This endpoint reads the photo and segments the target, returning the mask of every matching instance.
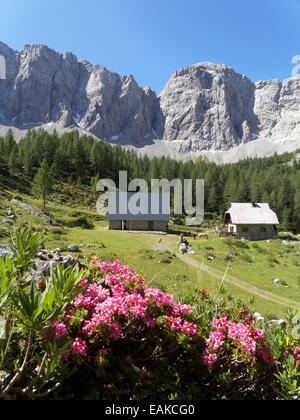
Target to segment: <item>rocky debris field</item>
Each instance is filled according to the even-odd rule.
[[[37,282],[50,276],[51,268],[55,270],[59,263],[65,268],[79,266],[79,268],[84,268],[84,265],[79,262],[74,256],[69,255],[65,256],[61,255],[62,250],[58,249],[54,251],[47,250],[42,248],[37,254],[34,260],[34,265],[29,269],[28,273],[31,277],[27,280]],[[3,258],[7,255],[13,258],[13,254],[8,246],[2,245],[0,243],[0,258]]]
[[[39,218],[43,219],[46,223],[50,225],[55,226],[55,225],[52,221],[50,216],[44,213],[42,213],[36,209],[31,205],[27,203],[24,203],[21,201],[13,198],[12,203],[16,204],[23,209],[27,210],[30,214],[38,218]]]
[[[63,268],[73,267],[78,264],[80,268],[84,266],[73,256],[69,255],[63,257],[58,250],[53,251],[45,250],[41,250],[36,256],[34,260],[34,265],[28,270],[32,277],[30,280],[31,282],[33,280],[37,282],[50,276],[51,267],[54,271],[59,263],[65,267]]]

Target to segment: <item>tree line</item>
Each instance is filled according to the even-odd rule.
[[[17,143],[10,129],[4,137],[0,137],[0,177],[5,167],[11,176],[19,176],[23,174],[34,182],[36,190],[40,189],[36,186],[45,178],[41,172],[41,168],[56,180],[71,183],[90,185],[94,188],[98,179],[109,178],[118,183],[119,171],[123,170],[128,172],[128,179],[141,178],[146,180],[150,187],[151,179],[194,179],[205,179],[205,212],[221,215],[230,207],[231,202],[267,202],[278,215],[283,228],[288,231],[300,232],[300,159],[297,159],[297,152],[263,158],[248,159],[232,164],[218,165],[201,158],[197,160],[179,161],[166,157],[155,157],[141,156],[131,150],[127,150],[119,145],[114,146],[105,141],[99,141],[91,136],[84,135],[80,136],[76,130],[59,136],[55,130],[52,135],[41,129],[37,130],[29,130],[24,138]]]

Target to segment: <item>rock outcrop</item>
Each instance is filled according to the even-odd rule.
[[[40,250],[35,257],[33,266],[29,270],[27,274],[29,275],[28,280],[30,282],[35,281],[37,282],[50,276],[51,268],[55,270],[59,264],[65,268],[72,267],[73,269],[77,264],[81,270],[84,266],[75,257],[68,255],[63,257],[58,250],[51,251],[44,249],[40,249]],[[11,249],[7,246],[0,244],[0,258],[4,258],[7,256],[14,259]]]
[[[227,150],[260,138],[268,139],[274,142],[281,141],[298,136],[300,145],[300,77],[288,79],[284,81],[275,80],[253,83],[245,76],[237,73],[232,69],[225,66],[208,63],[201,63],[175,72],[160,95],[160,114],[156,120],[156,131],[166,140],[179,142],[178,149],[184,152],[207,150]]]
[[[12,253],[9,247],[4,245],[0,244],[0,258],[4,258],[6,256],[12,257],[13,254]]]
[[[130,142],[135,143],[152,133],[152,126],[157,100],[156,94],[149,88],[141,89],[132,76],[120,76],[99,65],[92,65],[85,61],[80,61],[71,53],[60,54],[44,45],[28,45],[20,52],[12,50],[0,41],[0,55],[4,56],[6,61],[6,80],[0,80],[0,123],[10,123],[15,126],[21,128],[45,124],[57,123],[64,128],[71,127],[76,127],[89,132],[100,138],[122,143]]]
[[[175,72],[160,95],[161,116],[157,122],[156,129],[166,140],[171,141],[176,140],[181,142],[182,150],[226,150],[253,139],[253,134],[257,135],[258,127],[258,120],[254,113],[255,93],[255,85],[247,78],[237,73],[232,69],[225,66],[208,63],[202,63]]]
[[[144,89],[138,86],[133,76],[120,76],[99,65],[93,65],[85,61],[79,61],[71,52],[61,54],[43,45],[26,45],[21,52],[14,51],[0,41],[0,55],[5,56],[7,79],[0,81],[0,125],[11,126],[23,130],[37,126],[50,127],[54,124],[64,129],[75,128],[111,142],[125,145],[129,144],[142,147],[160,139],[164,145],[173,144],[179,153],[207,151],[227,151],[260,139],[268,143],[262,147],[272,151],[272,145],[284,143],[291,144],[293,149],[300,147],[300,76],[283,81],[275,80],[253,83],[245,76],[224,65],[205,63],[196,64],[175,72],[159,96],[149,88]]]
[[[29,270],[29,274],[32,276],[28,278],[30,282],[34,281],[39,282],[40,280],[44,280],[50,276],[51,269],[56,270],[57,266],[61,265],[65,268],[72,267],[72,268],[78,265],[80,269],[84,267],[75,257],[69,255],[63,256],[57,251],[51,251],[43,249],[39,251],[34,260],[34,264]]]

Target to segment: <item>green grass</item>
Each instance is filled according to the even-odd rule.
[[[81,247],[77,257],[84,261],[96,255],[103,260],[119,259],[141,275],[151,286],[159,287],[177,298],[181,295],[193,291],[197,288],[203,288],[213,295],[220,280],[177,258],[175,254],[178,250],[179,233],[186,228],[179,226],[172,226],[173,234],[165,236],[147,235],[108,231],[106,221],[101,220],[95,208],[95,200],[88,187],[76,186],[70,188],[64,185],[59,185],[47,205],[47,209],[54,221],[60,223],[59,227],[48,227],[44,221],[31,215],[10,202],[15,193],[4,191],[0,205],[0,220],[5,217],[9,207],[13,207],[17,218],[17,227],[31,226],[39,230],[47,230],[48,239],[46,245],[50,250],[59,247],[65,248],[73,242]],[[209,233],[209,241],[189,239],[196,253],[192,258],[197,263],[204,263],[217,273],[223,274],[230,263],[228,274],[246,282],[250,285],[300,303],[300,245],[286,246],[281,241],[261,242],[244,242],[225,239],[219,239],[216,235]],[[255,310],[270,318],[281,317],[285,306],[257,297],[254,306]],[[67,227],[84,214],[95,228],[83,229],[79,227]],[[249,298],[251,294],[232,284],[226,284],[229,293],[236,297]],[[18,193],[23,201],[31,204],[40,209],[42,202],[31,195]],[[8,237],[0,237],[0,243],[8,243]],[[281,279],[279,286],[275,286],[272,281],[277,278]],[[214,262],[208,263],[208,256],[215,256]]]
[[[300,301],[300,272],[299,267],[300,245],[284,245],[280,240],[275,240],[268,243],[266,241],[245,243],[233,240],[215,238],[210,240],[206,244],[198,242],[193,245],[197,253],[196,258],[200,261],[212,252],[205,249],[209,246],[214,249],[213,253],[216,258],[210,265],[219,270],[224,269],[225,262],[228,261],[228,256],[232,256],[229,270],[229,274],[262,289],[290,299]],[[279,287],[274,285],[273,279],[280,279]],[[247,248],[239,248],[241,243],[247,246]]]
[[[300,303],[300,272],[299,267],[300,245],[285,245],[280,240],[253,242],[244,242],[226,239],[221,239],[211,233],[208,241],[190,240],[196,253],[192,258],[199,263],[203,262],[217,272],[221,273],[225,271],[227,265],[229,264],[228,274],[233,277],[241,280],[255,287],[274,294],[280,297],[286,298]],[[210,255],[216,258],[211,262],[207,261]],[[274,279],[280,279],[279,285],[274,285]]]
[[[47,246],[53,248],[60,246],[64,247],[71,243],[76,243],[82,245],[78,257],[86,259],[96,256],[104,260],[118,259],[127,264],[135,271],[145,278],[146,282],[153,287],[158,287],[169,293],[173,294],[177,298],[181,295],[189,292],[193,292],[196,288],[205,288],[210,294],[214,295],[220,282],[214,277],[182,261],[169,251],[154,249],[170,245],[175,248],[179,237],[171,235],[161,238],[155,235],[137,235],[128,233],[108,231],[99,223],[95,230],[67,229],[67,233],[59,241],[50,234]],[[282,316],[282,312],[286,307],[274,304],[263,299],[257,298],[254,305],[255,310],[260,312],[269,318]],[[227,284],[226,288],[231,295],[245,299],[252,297],[252,295],[232,285]]]

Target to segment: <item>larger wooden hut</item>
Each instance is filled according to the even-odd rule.
[[[149,231],[166,232],[170,218],[170,193],[124,193],[114,192],[109,194],[109,202],[107,215],[107,219],[109,222],[109,230],[115,230],[140,231]]]
[[[228,225],[228,234],[240,239],[253,240],[262,240],[277,238],[277,227],[279,223],[276,213],[270,209],[269,204],[265,203],[262,204],[258,203],[232,203],[230,209],[225,214],[225,218],[224,222]]]

